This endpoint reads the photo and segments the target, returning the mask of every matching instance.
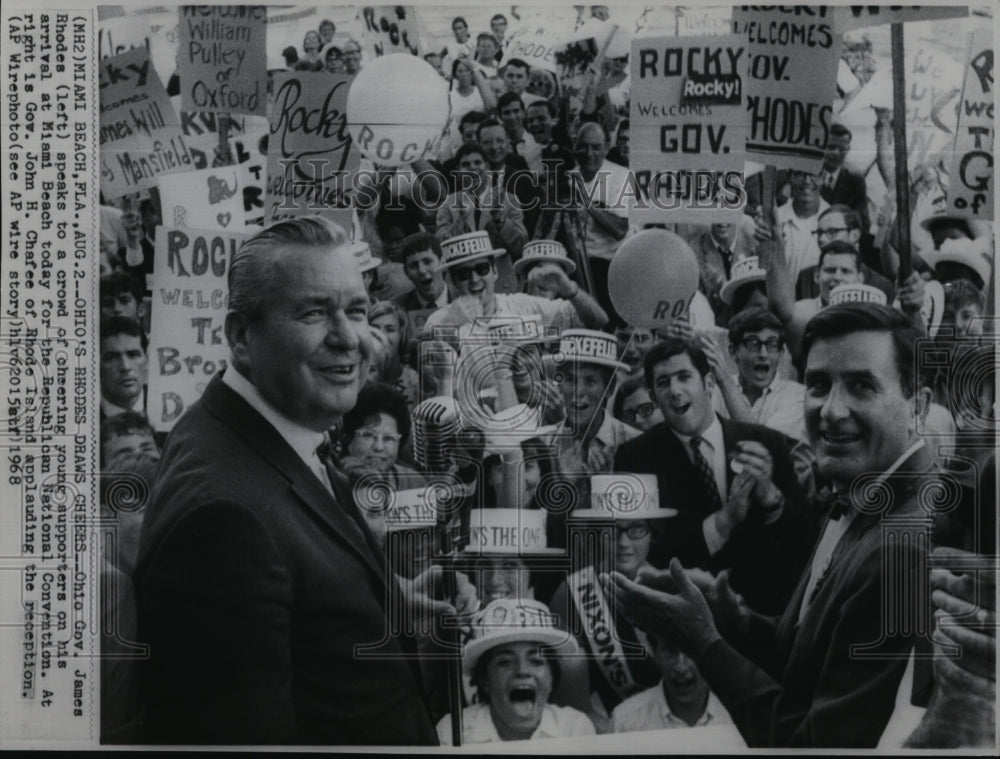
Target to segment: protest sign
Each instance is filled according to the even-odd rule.
[[[98,27],[97,46],[99,62],[137,48],[149,49],[151,45],[151,31],[148,18],[134,16],[120,16],[99,21]]]
[[[187,110],[264,115],[266,111],[266,9],[262,6],[181,6],[178,63],[183,108]]]
[[[221,166],[161,177],[159,181],[160,201],[164,223],[174,227],[192,229],[229,229],[238,231],[246,227],[242,187],[240,183],[242,172],[235,166]]]
[[[192,169],[192,160],[187,150],[178,119],[159,77],[151,64],[148,50],[143,46],[100,62],[100,168],[101,190],[107,200],[149,189],[161,175]]]
[[[508,45],[504,56],[509,59],[521,59],[530,66],[558,74],[561,70],[556,58],[556,53],[564,48],[567,29],[565,22],[542,18],[535,18],[531,22],[518,25],[508,36]]]
[[[420,51],[416,14],[412,6],[368,6],[360,9],[359,14],[363,23],[363,40],[367,48],[367,59],[395,53],[405,53],[417,55]]]
[[[963,74],[961,65],[943,49],[910,34],[908,25],[904,28],[905,38],[906,124],[907,134],[908,164],[911,171],[922,164],[933,163],[945,158],[944,154],[950,152],[954,140],[957,106]],[[892,109],[892,68],[880,68],[837,117],[853,133],[852,150],[856,155],[874,155],[876,150],[874,128],[876,108]]]
[[[734,30],[743,36],[748,46],[748,78],[746,89],[749,129],[746,141],[746,158],[783,168],[817,173],[821,167],[833,114],[839,56],[842,40],[833,30],[833,9],[827,6],[774,6],[762,11],[740,6],[734,9]]]
[[[157,228],[154,264],[149,360],[148,417],[155,430],[168,432],[186,409],[197,400],[212,377],[227,366],[229,351],[223,332],[227,303],[227,273],[233,255],[246,236],[234,232],[186,229],[164,226]]]
[[[640,197],[629,219],[637,224],[703,219],[705,211],[712,211],[714,220],[722,210],[737,219],[745,202],[742,171],[747,127],[747,112],[744,91],[747,67],[746,43],[738,34],[706,37],[643,37],[633,41],[631,60],[631,142],[630,163]]]
[[[994,136],[994,58],[991,29],[983,27],[970,34],[969,52],[960,100],[948,195],[949,212],[975,219],[994,220],[995,173],[993,156]]]
[[[243,121],[243,131],[231,135],[229,142],[232,153],[232,160],[238,167],[243,197],[243,207],[247,225],[263,225],[265,188],[266,184],[267,148],[269,137],[269,124],[267,118],[248,116]]]
[[[834,9],[834,21],[835,31],[839,33],[876,25],[912,21],[924,21],[964,17],[968,15],[968,8],[964,6],[942,5],[933,6],[926,5],[916,6],[907,6],[851,5],[839,6]]]
[[[230,117],[210,112],[196,112],[180,110],[180,122],[186,145],[191,156],[193,169],[202,169],[225,164],[230,160],[228,154],[222,150],[222,142],[219,129],[224,129],[228,135],[243,132],[245,117]]]
[[[353,146],[348,127],[346,104],[351,77],[317,72],[289,72],[276,75],[274,85],[274,102],[271,113],[265,200],[265,223],[290,217],[320,212],[349,229],[353,174],[359,165],[360,155]]]

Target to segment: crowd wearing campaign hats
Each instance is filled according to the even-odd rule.
[[[812,170],[771,167],[746,179],[746,203],[733,212],[638,223],[622,192],[644,170],[632,153],[641,123],[630,109],[629,53],[603,25],[626,19],[615,6],[567,6],[577,29],[598,30],[575,50],[588,64],[562,74],[526,56],[522,29],[546,26],[524,10],[451,17],[444,33],[418,50],[449,92],[442,137],[420,160],[392,167],[365,153],[376,203],[330,220],[327,208],[242,230],[227,261],[228,302],[203,340],[227,357],[198,381],[203,399],[172,407],[170,377],[197,370],[162,341],[167,289],[154,262],[165,226],[156,185],[144,197],[106,198],[101,208],[101,469],[148,480],[136,504],[118,504],[108,483],[101,505],[119,524],[116,559],[105,567],[134,623],[169,616],[155,605],[197,593],[198,578],[160,566],[177,541],[218,534],[276,560],[226,594],[247,561],[211,564],[203,604],[216,624],[229,607],[260,612],[232,654],[248,671],[213,662],[236,697],[206,696],[209,717],[176,727],[183,742],[414,743],[479,743],[725,725],[737,747],[874,747],[888,729],[908,656],[964,642],[969,656],[915,668],[912,697],[926,718],[912,745],[933,748],[953,739],[943,715],[993,706],[995,683],[980,651],[995,643],[992,606],[964,578],[961,557],[990,555],[995,516],[995,285],[993,222],[950,209],[946,160],[910,168],[912,208],[895,208],[892,141],[879,139],[868,157],[839,117],[879,74],[864,30],[845,33],[828,144]],[[889,634],[885,657],[850,657],[850,648],[879,638],[879,581],[890,581],[872,531],[872,495],[866,488],[893,493],[883,513],[927,517],[911,547],[951,557],[930,570],[926,551],[898,571],[926,573],[941,617],[968,601],[985,617],[921,636],[919,624]],[[106,739],[135,743],[163,737],[163,720],[151,719],[142,698],[184,714],[183,686],[156,656],[146,669],[106,671]],[[381,674],[359,684],[358,714],[345,703],[304,707],[297,687],[310,688],[346,661],[362,680],[366,659],[347,644],[357,607],[359,636],[384,612],[395,669],[413,729],[395,724]],[[305,16],[295,42],[265,64],[270,83],[283,70],[358,77],[380,54],[361,28],[323,17]],[[221,455],[214,467],[227,488],[261,493],[252,515],[188,529],[170,487],[187,493],[184,467],[216,440],[230,440],[241,470]],[[920,515],[912,480],[957,482],[950,510]],[[295,500],[318,504],[303,535],[268,537],[301,521],[274,515]],[[344,564],[350,587],[317,587],[329,553]],[[986,745],[993,726],[962,723],[961,746]],[[391,616],[404,607],[425,625],[414,634]],[[259,637],[279,629],[294,639],[258,649]],[[309,658],[320,639],[337,639],[338,650]],[[913,223],[907,248],[899,239],[898,215]],[[205,497],[212,509],[229,503],[213,484]],[[899,586],[922,593],[928,584],[907,574]],[[164,393],[150,394],[154,354]],[[197,646],[178,613],[177,639]],[[154,527],[140,530],[147,504],[154,504]],[[933,609],[930,591],[913,608]],[[275,688],[291,706],[267,700]]]

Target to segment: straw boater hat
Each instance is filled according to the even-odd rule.
[[[591,507],[587,509],[577,509],[570,514],[571,518],[588,519],[641,520],[674,517],[678,512],[674,509],[659,507],[659,494],[656,476],[651,474],[624,473],[591,475]]]
[[[359,266],[362,272],[366,272],[377,268],[382,264],[382,260],[372,256],[370,247],[368,243],[362,241],[352,244],[349,248],[354,260]]]
[[[992,256],[992,238],[989,234],[975,239],[946,239],[937,250],[922,252],[921,256],[932,269],[940,262],[952,262],[964,265],[976,272],[985,284],[989,282]]]
[[[524,245],[521,258],[514,263],[515,275],[521,276],[524,269],[537,263],[548,262],[558,264],[566,271],[567,275],[573,275],[576,270],[576,265],[569,257],[563,245],[557,241],[549,240],[536,240],[528,242]]]
[[[731,269],[731,278],[721,287],[720,296],[724,303],[731,306],[733,297],[737,289],[747,284],[766,280],[766,271],[760,267],[758,256],[748,256],[734,262]]]
[[[830,293],[829,305],[854,302],[873,303],[880,305],[887,305],[887,299],[885,293],[879,288],[860,283],[839,285],[833,288]]]
[[[946,212],[942,212],[928,216],[920,222],[921,227],[929,232],[934,227],[946,224],[956,226],[963,226],[970,237],[975,237],[975,232],[970,224],[968,218],[952,213]]]
[[[566,632],[557,628],[556,623],[557,619],[543,603],[528,599],[505,598],[493,601],[479,614],[472,627],[473,638],[465,645],[463,653],[463,665],[467,673],[472,671],[483,654],[496,647],[511,643],[533,643],[559,648],[561,653],[576,653],[578,648],[574,638]]]
[[[493,248],[489,237],[489,233],[485,231],[478,231],[449,238],[442,243],[442,255],[439,269],[444,269],[478,260],[484,258],[501,256],[507,251],[503,248]]]
[[[628,370],[628,366],[617,359],[618,346],[616,338],[608,333],[585,329],[567,329],[562,332],[558,351],[555,355],[545,357],[546,361],[558,366],[566,362],[581,364],[593,364],[614,369]]]

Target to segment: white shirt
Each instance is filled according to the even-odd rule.
[[[538,176],[542,173],[542,148],[533,137],[530,133],[524,130],[517,144],[511,138],[512,148],[518,155],[524,158],[530,170]]]
[[[701,434],[702,440],[699,449],[708,462],[712,469],[714,479],[723,504],[727,497],[727,465],[725,448],[721,424],[718,417],[713,414],[713,420],[709,427]],[[710,554],[714,555],[724,546],[725,540],[719,535],[715,522],[714,512],[702,522],[703,535]],[[690,442],[692,437],[673,432],[681,442],[690,460],[694,463],[694,456]]]
[[[581,182],[587,198],[591,199],[595,206],[626,220],[629,216],[629,209],[636,203],[634,194],[625,192],[628,181],[628,170],[606,159],[591,181],[585,181],[577,168],[568,173],[578,175]],[[588,256],[611,260],[621,241],[606,232],[588,214],[587,221],[586,249]]]
[[[662,682],[631,696],[618,705],[612,712],[614,732],[619,733],[704,726],[708,725],[731,724],[732,719],[715,694],[710,691],[705,711],[693,726],[670,713]]]
[[[540,723],[529,739],[570,737],[592,735],[596,733],[594,726],[585,714],[573,708],[546,704],[543,710]],[[488,704],[475,704],[462,710],[463,733],[462,737],[463,745],[502,742],[492,718]],[[451,722],[450,715],[446,715],[438,723],[436,727],[441,745],[452,745]]]
[[[792,207],[792,200],[790,199],[776,210],[777,219],[783,231],[785,242],[785,254],[792,282],[796,282],[800,272],[804,269],[818,264],[820,251],[815,233],[819,217],[830,205],[821,199],[816,214],[805,218],[798,217]]]
[[[289,419],[271,404],[250,381],[232,367],[227,367],[221,380],[248,403],[269,422],[323,484],[332,491],[326,468],[319,458],[317,450],[325,441],[325,433],[312,430]]]
[[[495,294],[496,303],[495,316],[518,316],[541,315],[543,327],[555,327],[560,330],[583,326],[571,301],[563,299],[552,300],[522,293]],[[453,321],[457,318],[451,303],[429,315],[425,326],[425,330],[440,326],[451,326],[458,327],[471,322],[467,319],[460,322]]]
[[[769,386],[765,388],[760,397],[751,404],[751,410],[755,422],[776,430],[796,440],[804,440],[804,402],[805,386],[798,382],[779,378],[777,374]],[[722,393],[717,387],[714,397],[715,407],[718,413],[726,417],[730,418]],[[739,377],[734,375],[734,379],[739,385]]]
[[[810,575],[798,614],[798,622],[801,623],[811,604],[811,597],[823,576],[829,569],[835,549],[856,517],[857,512],[853,508],[838,520],[828,520],[826,524],[810,566]],[[883,482],[895,472],[906,461],[925,445],[924,440],[919,440],[912,445],[878,478],[877,482]]]
[[[588,444],[586,465],[588,472],[593,474],[609,472],[618,448],[624,443],[639,436],[642,431],[615,418],[605,410],[602,423]],[[554,437],[556,443],[569,445],[574,437],[557,433]],[[599,455],[602,451],[606,456],[607,464],[603,466],[599,465],[602,460]],[[559,431],[568,430],[564,422]]]

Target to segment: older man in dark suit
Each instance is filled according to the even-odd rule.
[[[671,338],[652,346],[645,359],[646,381],[666,420],[637,438],[620,445],[615,458],[614,471],[657,474],[661,505],[679,512],[667,527],[663,545],[650,558],[663,567],[674,556],[686,565],[715,570],[730,569],[735,587],[759,607],[778,613],[788,601],[815,537],[815,527],[801,509],[802,499],[785,436],[766,427],[719,418],[713,411],[712,397],[716,382],[701,348],[680,338]]]
[[[751,611],[723,582],[689,577],[677,562],[658,577],[646,577],[642,586],[617,575],[606,580],[616,597],[644,628],[669,632],[695,661],[713,691],[720,697],[750,747],[875,747],[895,707],[896,695],[913,645],[920,636],[930,642],[928,546],[932,513],[925,511],[926,494],[935,491],[933,457],[916,431],[930,399],[930,389],[918,387],[914,375],[914,344],[918,336],[905,317],[886,306],[853,303],[830,307],[811,319],[805,334],[806,427],[820,474],[834,484],[819,542],[783,615],[769,619]]]
[[[325,432],[352,407],[368,374],[372,345],[367,322],[368,296],[342,231],[315,217],[274,224],[243,244],[231,261],[229,277],[230,310],[224,323],[232,364],[208,385],[202,398],[181,418],[168,439],[146,519],[135,578],[141,639],[151,646],[146,669],[147,740],[176,743],[436,744],[434,727],[426,707],[412,639],[397,630],[403,597],[341,474],[324,454]]]

